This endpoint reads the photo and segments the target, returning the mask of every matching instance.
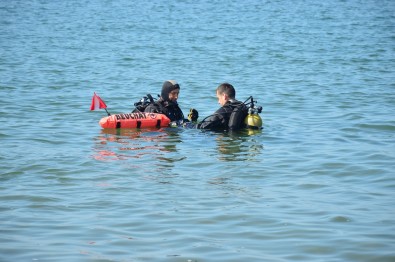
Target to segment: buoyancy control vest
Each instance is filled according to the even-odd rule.
[[[229,130],[237,130],[245,127],[245,125],[244,121],[246,117],[248,114],[248,110],[247,106],[244,103],[237,101],[230,104],[230,105],[233,109],[230,115],[228,125]]]

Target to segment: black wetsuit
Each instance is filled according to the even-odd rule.
[[[184,116],[177,102],[164,101],[163,99],[160,99],[154,103],[149,105],[145,108],[144,112],[157,113],[165,114],[172,121],[182,121],[184,120]]]
[[[246,107],[242,102],[235,100],[230,100],[225,103],[225,105],[220,108],[212,115],[204,119],[197,127],[201,129],[220,130],[227,130],[231,129],[234,130],[239,129],[245,127],[244,120],[245,116],[247,115],[248,111]],[[237,114],[239,114],[237,117],[238,120],[230,122],[231,117],[233,112],[235,112],[235,109],[239,109]]]

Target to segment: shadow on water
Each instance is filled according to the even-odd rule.
[[[226,179],[226,174],[222,173],[221,177],[216,177],[219,175],[218,170],[225,170],[226,163],[235,163],[232,168],[238,168],[246,162],[253,163],[260,163],[262,159],[263,144],[261,135],[263,131],[259,130],[246,130],[235,132],[217,132],[178,128],[162,128],[160,129],[102,129],[94,139],[94,144],[92,150],[92,157],[95,161],[116,163],[117,167],[129,169],[136,175],[142,175],[145,179],[167,184],[175,181],[174,179],[184,173],[188,173],[192,170],[196,173],[203,173],[218,179],[212,183],[225,183],[222,179]],[[228,166],[226,170],[230,171]]]
[[[176,142],[180,142],[177,132],[169,131],[166,129],[102,129],[100,134],[95,139],[93,158],[100,161],[115,161],[131,159],[142,159],[146,156],[161,158],[165,153],[176,152]]]
[[[261,154],[263,147],[262,141],[258,140],[263,131],[259,130],[246,129],[235,132],[216,132],[215,140],[217,145],[218,155],[218,159],[222,161],[238,161],[259,160],[258,158]]]
[[[203,130],[176,128],[163,128],[161,129],[102,129],[94,139],[94,144],[92,148],[92,158],[97,161],[124,169],[129,170],[131,174],[141,177],[147,183],[152,182],[160,184],[170,184],[187,183],[185,179],[194,185],[196,174],[200,179],[206,180],[209,185],[217,187],[223,192],[244,195],[255,190],[248,187],[238,185],[234,180],[234,173],[256,173],[256,166],[262,162],[262,153],[264,148],[262,138],[263,130],[245,130],[234,132],[216,132]]]

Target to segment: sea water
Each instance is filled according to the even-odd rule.
[[[0,2],[0,201],[0,261],[395,261],[395,2],[391,0],[373,1],[286,1],[125,1],[85,1],[14,0]],[[179,103],[186,116],[190,108],[197,108],[201,120],[219,108],[214,90],[222,81],[235,85],[238,99],[243,101],[252,95],[262,108],[263,130],[227,133],[175,128],[124,130],[103,130],[97,123],[107,112],[89,110],[94,91],[106,102],[110,114],[130,112],[137,101],[149,92],[156,97],[166,79],[175,79],[181,86]]]

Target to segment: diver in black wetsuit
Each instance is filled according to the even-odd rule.
[[[248,110],[245,104],[235,99],[236,93],[234,88],[231,84],[227,83],[222,83],[217,87],[216,94],[218,99],[218,103],[222,106],[215,113],[205,118],[197,127],[201,129],[220,130],[237,130],[245,127],[244,120],[248,113]]]

